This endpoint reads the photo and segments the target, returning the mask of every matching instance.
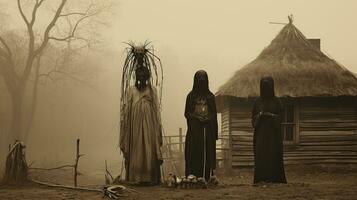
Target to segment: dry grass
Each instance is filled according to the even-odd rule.
[[[253,173],[252,169],[239,169],[233,174],[229,176],[218,175],[221,182],[220,186],[206,190],[202,189],[172,189],[158,186],[150,187],[135,187],[135,189],[141,193],[130,193],[127,197],[121,199],[138,199],[142,200],[157,199],[174,199],[178,200],[191,199],[201,200],[232,199],[246,200],[259,199],[265,199],[269,200],[276,199],[288,199],[297,200],[308,199],[341,200],[356,199],[357,193],[356,187],[357,179],[357,165],[298,165],[294,166],[286,166],[286,173],[289,184],[266,185],[254,186],[252,184]],[[67,199],[74,199],[97,200],[103,199],[101,194],[90,192],[77,191],[61,189],[49,188],[36,185],[26,185],[28,186],[14,187],[15,186],[0,187],[0,199],[21,199],[25,200],[46,199],[56,199],[60,200]],[[50,180],[63,183],[67,178],[71,182],[72,177],[65,178],[62,174],[42,174],[38,178]],[[85,180],[82,176],[80,184],[90,186],[96,188],[98,184],[102,184],[104,180],[92,179],[89,178]]]
[[[275,92],[278,97],[283,97],[287,96],[294,97],[329,96],[357,96],[357,77],[351,72],[326,55],[318,49],[314,47],[298,29],[292,24],[287,24],[280,32],[267,48],[266,47],[256,59],[236,72],[232,78],[220,88],[216,95],[221,96],[230,96],[246,98],[259,96],[259,82],[261,77],[269,75],[273,77],[275,81]]]

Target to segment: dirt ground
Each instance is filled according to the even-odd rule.
[[[142,200],[151,199],[174,199],[178,200],[189,199],[206,199],[210,200],[217,199],[240,199],[244,200],[253,199],[287,199],[300,200],[304,199],[323,200],[357,199],[357,165],[307,165],[303,166],[286,166],[286,173],[289,184],[268,185],[252,186],[252,179],[253,171],[250,169],[240,169],[236,171],[230,176],[219,176],[220,184],[217,188],[203,189],[171,189],[160,186],[142,187],[130,187],[141,193],[135,193],[125,192],[127,196],[119,199],[138,199]],[[103,199],[103,194],[92,192],[84,192],[65,189],[57,189],[31,184],[19,187],[9,186],[0,186],[0,199],[5,200],[9,199],[14,200],[29,200],[42,199],[65,200],[65,199],[74,200],[80,199],[91,200]],[[54,176],[53,172],[43,172],[31,176],[34,178],[54,183],[71,184],[71,178],[70,173],[66,172],[60,173]],[[99,188],[102,183],[101,179],[86,176],[82,176],[79,181],[79,185],[94,188]]]

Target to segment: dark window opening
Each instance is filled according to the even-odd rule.
[[[285,141],[293,142],[295,137],[294,138],[295,132],[295,127],[296,125],[295,120],[295,116],[294,105],[286,105],[283,112],[282,121],[282,130],[284,142]]]

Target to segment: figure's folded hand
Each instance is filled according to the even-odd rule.
[[[199,120],[203,123],[207,123],[209,121],[208,117],[203,116],[199,116]]]
[[[263,115],[272,117],[276,117],[279,115],[269,112],[264,112]]]

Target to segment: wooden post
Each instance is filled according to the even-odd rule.
[[[230,170],[232,169],[232,163],[233,165],[232,160],[233,150],[232,133],[232,129],[231,131],[232,123],[232,110],[228,108],[227,112],[228,118],[228,133],[229,137],[228,141],[229,145],[229,149],[227,155],[228,153],[228,159],[227,163],[228,163],[227,169]],[[229,103],[230,105],[230,102]]]
[[[168,146],[169,152],[173,151],[172,150],[172,149],[171,145],[172,147],[171,142],[171,138],[172,137],[168,136],[168,141],[169,139]]]
[[[295,113],[294,119],[295,117],[295,127],[294,144],[299,145],[300,143],[300,101],[297,101],[295,108],[295,112],[294,115]]]
[[[79,152],[80,139],[77,139],[76,144],[76,156],[74,168],[74,187],[77,187],[77,182],[78,170],[77,172],[78,168],[78,162],[80,157]]]
[[[183,141],[182,132],[182,128],[179,128],[179,152],[182,153],[183,151]]]

